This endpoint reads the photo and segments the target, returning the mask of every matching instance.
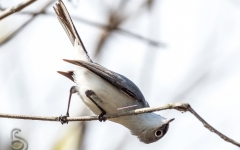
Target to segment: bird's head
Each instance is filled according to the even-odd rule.
[[[150,126],[147,128],[143,130],[137,135],[140,141],[145,143],[147,144],[155,142],[162,138],[167,132],[169,128],[169,123],[173,121],[175,119],[170,119],[168,120],[167,120],[158,126],[157,127],[155,126]]]

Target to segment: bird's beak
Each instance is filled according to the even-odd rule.
[[[171,118],[173,119],[169,119],[163,124],[168,124],[174,120],[176,118]]]

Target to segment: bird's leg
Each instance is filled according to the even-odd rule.
[[[76,87],[77,86],[72,86],[70,90],[69,98],[68,103],[67,111],[65,116],[62,116],[62,114],[59,118],[59,120],[62,124],[67,123],[68,124],[67,116],[68,118],[69,116],[69,111],[71,99],[72,94],[73,94],[77,92]]]
[[[98,105],[94,99],[99,100],[97,101],[101,101],[101,99],[99,99],[95,93],[93,92],[95,91],[90,90],[86,90],[88,91],[85,91],[86,96],[99,108],[101,112],[98,116],[98,119],[101,123],[102,121],[105,122],[106,120],[107,119],[103,116],[106,114],[106,111]]]

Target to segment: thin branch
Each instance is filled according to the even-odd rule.
[[[240,147],[240,143],[237,142],[223,134],[217,130],[208,123],[194,111],[195,110],[191,108],[189,104],[188,110],[187,111],[191,112],[197,119],[203,123],[204,127],[210,130],[210,131],[215,133],[227,142],[229,142],[239,147]]]
[[[36,1],[37,0],[26,0],[26,1],[21,3],[17,5],[7,9],[0,13],[0,20],[1,20],[6,17],[16,12],[20,11],[24,8]]]
[[[116,28],[116,30],[120,32],[129,36],[131,36],[140,40],[142,40],[153,46],[160,47],[164,47],[167,46],[163,43],[162,43],[155,41],[152,40],[139,35],[129,31],[121,29],[122,28]]]
[[[11,31],[5,36],[1,38],[0,36],[0,46],[5,43],[12,38],[25,27],[32,21],[36,18],[35,17],[39,15],[40,14],[45,13],[45,11],[50,4],[54,2],[54,0],[49,0],[39,11],[39,12],[32,14],[31,18],[25,22],[19,27],[15,30]]]
[[[120,33],[130,36],[133,36],[131,37],[136,38],[140,40],[144,40],[143,41],[148,43],[153,46],[161,47],[165,47],[165,44],[157,41],[152,40],[142,36],[129,31],[123,29],[118,27],[117,27],[114,29]],[[99,23],[85,19],[80,17],[74,16],[71,17],[76,20],[92,26],[104,29],[105,30],[109,30],[110,26]],[[54,16],[55,18],[56,14],[55,13],[49,12],[44,12],[46,11],[40,12],[24,11],[20,12],[19,13],[19,14],[34,15],[32,16],[39,15],[45,15]]]
[[[108,13],[109,11],[107,18],[108,16],[108,28],[106,28],[106,31],[101,34],[97,47],[94,54],[94,58],[97,58],[102,51],[102,47],[103,47],[110,37],[114,32],[115,31],[122,31],[122,33],[124,33],[128,35],[132,35],[136,38],[138,38],[142,40],[144,40],[146,39],[139,36],[138,36],[127,31],[121,30],[119,28],[121,24],[122,24],[131,18],[135,17],[140,15],[140,12],[143,12],[144,9],[148,7],[145,6],[148,6],[148,0],[145,0],[138,8],[137,6],[137,10],[132,12],[133,13],[127,13],[129,14],[124,13],[124,8],[128,5],[128,1],[123,0],[118,4],[117,8],[108,7]],[[148,42],[148,43],[153,45],[154,46],[158,46],[160,45],[156,44],[158,42]]]
[[[142,36],[126,30],[119,27],[116,27],[115,30],[119,31],[121,33],[128,35],[128,36],[132,36],[134,38],[138,38],[136,39],[142,40],[154,46],[163,47],[165,47],[165,44],[157,41],[152,40]],[[80,17],[72,16],[72,18],[78,21],[80,21],[84,23],[89,24],[89,25],[101,28],[105,30],[110,30],[108,29],[112,27],[111,26],[102,24],[100,23],[94,22]],[[47,12],[46,15],[56,15],[54,14],[49,13],[51,12]]]
[[[123,116],[136,115],[145,113],[149,113],[157,111],[165,110],[170,109],[174,109],[183,112],[189,111],[191,113],[201,122],[202,122],[204,126],[212,132],[216,133],[219,136],[226,141],[231,143],[239,147],[240,147],[240,143],[237,142],[223,134],[217,130],[209,124],[201,117],[196,113],[188,103],[174,103],[172,104],[168,104],[164,106],[159,107],[155,107],[138,109],[121,113],[115,114],[109,114],[105,115],[105,118],[109,119],[112,118],[117,118]],[[4,114],[0,113],[0,118],[9,118],[20,119],[31,120],[50,121],[59,121],[59,117],[52,117],[34,116],[24,115]],[[98,116],[83,116],[81,117],[68,117],[67,120],[70,121],[87,121],[98,120]]]

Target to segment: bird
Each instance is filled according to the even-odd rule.
[[[85,104],[93,113],[97,115],[100,122],[107,120],[103,115],[110,114],[114,114],[137,109],[142,108],[150,107],[139,88],[130,80],[126,77],[120,74],[114,72],[104,67],[97,63],[93,62],[88,53],[79,35],[69,14],[67,9],[62,0],[59,0],[56,4],[54,8],[55,12],[60,23],[64,29],[70,40],[73,46],[76,53],[75,56],[78,59],[74,60],[65,59],[63,60],[67,62],[75,65],[77,67],[72,71],[66,71],[68,72],[59,71],[57,72],[66,77],[75,83],[75,86],[71,86],[70,93],[68,103],[67,112],[65,116],[61,116],[60,120],[62,124],[68,123],[66,118],[69,117],[69,110],[71,98],[72,94],[77,93],[82,100]],[[147,144],[155,142],[162,138],[167,132],[169,128],[169,123],[175,119],[167,119],[158,114],[154,113],[143,113],[143,114],[128,116],[120,116],[122,117],[107,119],[110,121],[121,124],[130,130],[132,135],[137,136],[140,141]]]

